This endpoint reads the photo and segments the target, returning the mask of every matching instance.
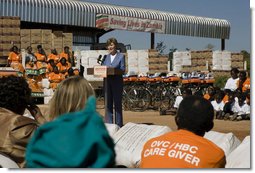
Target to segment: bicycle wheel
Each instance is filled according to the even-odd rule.
[[[127,103],[131,111],[144,111],[149,107],[151,98],[150,92],[146,89],[142,88],[138,88],[136,89],[130,90],[127,94]]]

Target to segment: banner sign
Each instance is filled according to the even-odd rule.
[[[97,77],[103,78],[107,77],[107,66],[94,66],[94,76]]]
[[[165,33],[165,22],[160,20],[155,20],[136,18],[130,17],[126,17],[114,15],[98,14],[97,13],[96,20],[96,27],[98,28],[107,30],[108,29],[115,29],[126,30],[135,31],[150,32],[161,33]]]

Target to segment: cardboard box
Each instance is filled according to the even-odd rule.
[[[40,35],[41,37],[42,30],[40,29],[31,29],[31,35]]]
[[[34,44],[41,44],[41,36],[32,36],[31,34],[31,43]]]

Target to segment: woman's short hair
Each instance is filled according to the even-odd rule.
[[[213,107],[210,102],[202,97],[192,95],[194,96],[188,96],[184,98],[180,104],[175,120],[178,127],[178,129],[185,129],[194,133],[200,136],[204,136],[204,134],[212,129],[214,125],[213,121],[214,117],[214,111]]]
[[[50,108],[49,112],[51,119],[54,119],[60,115],[71,112],[79,111],[79,110],[83,109],[88,98],[90,96],[94,95],[94,91],[92,87],[88,81],[84,78],[79,76],[73,76],[66,79],[59,84],[50,102]]]
[[[117,42],[116,38],[109,38],[106,43],[106,46],[108,46],[112,43],[117,46],[118,42]]]
[[[30,89],[28,84],[24,78],[23,77],[11,76],[6,76],[1,78],[0,79],[0,107],[5,108],[12,111],[13,112],[19,114],[21,109],[25,110],[25,109],[27,105],[30,101],[31,97],[31,89]]]

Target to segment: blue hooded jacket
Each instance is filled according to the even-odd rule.
[[[96,101],[94,97],[89,97],[84,110],[77,112],[68,113],[60,116],[53,121],[45,124],[38,128],[28,144],[25,157],[26,161],[26,167],[31,168],[100,168],[115,167],[115,157],[114,144],[112,138],[110,137],[102,119],[96,111]]]

